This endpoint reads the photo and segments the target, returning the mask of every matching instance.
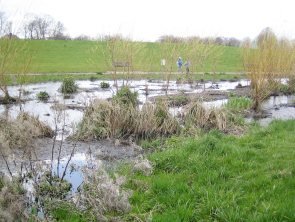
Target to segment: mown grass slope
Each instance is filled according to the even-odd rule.
[[[35,72],[44,73],[70,73],[75,72],[79,73],[88,72],[103,72],[108,70],[105,65],[104,58],[102,53],[98,55],[98,59],[92,60],[98,65],[96,66],[90,63],[89,60],[94,57],[90,50],[94,47],[93,41],[74,41],[52,40],[38,40],[41,46],[35,59],[36,66],[34,70]],[[216,72],[238,72],[242,71],[242,65],[239,53],[239,48],[235,47],[226,47],[223,55],[220,59],[219,66],[218,64]],[[139,70],[142,71],[148,71],[157,72],[161,71],[161,51],[159,47],[159,43],[142,43],[145,44],[143,59],[146,62],[150,57],[150,53],[152,53],[152,66],[148,68],[150,70]],[[207,63],[204,68],[205,72],[213,71],[210,63]],[[181,50],[184,46],[180,48],[179,57],[180,55],[185,61],[186,55]],[[36,40],[30,40],[28,43],[34,45]],[[177,71],[176,62],[175,63],[175,71]],[[98,43],[103,45],[103,42]]]

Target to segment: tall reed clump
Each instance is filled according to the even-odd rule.
[[[116,95],[112,101],[98,100],[93,101],[86,111],[82,121],[79,126],[80,134],[83,139],[94,139],[115,138],[119,138],[125,135],[132,134],[136,136],[153,136],[176,133],[179,129],[179,122],[169,113],[168,102],[164,101],[160,101],[155,104],[147,103],[140,109],[136,103],[137,99],[132,98],[128,103],[125,96],[118,97],[121,92]],[[126,88],[122,90],[129,89]],[[124,95],[126,95],[125,91]]]
[[[294,77],[294,73],[295,57],[294,58],[295,49],[294,44],[290,43],[292,41],[285,38],[278,39],[276,35],[269,29],[264,35],[260,36],[259,41],[255,43],[246,42],[241,49],[241,56],[244,68],[247,78],[251,81],[251,85],[253,102],[252,109],[255,110],[259,109],[259,106],[262,101],[271,94],[274,89],[280,84],[282,78],[288,78],[290,79]]]
[[[196,134],[198,130],[196,129],[203,129],[210,130],[214,128],[225,132],[232,131],[233,133],[243,131],[242,127],[244,126],[244,122],[240,116],[233,114],[227,107],[215,108],[217,107],[206,108],[202,103],[198,102],[193,102],[184,107],[183,118],[185,127],[184,131],[192,131],[193,134]]]
[[[226,129],[228,121],[228,112],[226,109],[222,109],[214,108],[208,109],[204,107],[202,103],[198,102],[193,102],[188,105],[185,108],[184,114],[184,118],[185,124],[194,125],[195,125],[201,128],[205,128],[209,129],[214,128],[219,128],[217,129],[222,130]]]

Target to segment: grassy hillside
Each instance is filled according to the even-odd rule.
[[[41,73],[67,73],[76,72],[80,73],[85,72],[101,72],[108,71],[104,63],[103,53],[98,55],[98,59],[93,60],[97,63],[97,67],[89,62],[89,59],[94,57],[90,50],[94,47],[94,43],[90,41],[72,41],[42,40],[38,42],[41,44],[41,48],[35,60],[37,65],[34,71]],[[225,51],[217,67],[217,72],[238,72],[242,71],[242,66],[239,54],[239,48],[233,47],[225,47]],[[150,71],[143,69],[149,69],[153,72],[161,71],[161,67],[160,63],[161,59],[161,52],[159,47],[159,43],[144,43],[145,45],[142,57],[143,63],[146,63],[152,52],[152,65],[148,68],[143,67],[141,71]],[[205,65],[204,71],[207,72],[213,71],[210,63]],[[180,53],[184,61],[186,57],[185,53]],[[35,44],[36,41],[32,40],[31,39],[30,44]],[[175,71],[177,70],[176,63],[175,64]],[[182,45],[180,50],[185,47]]]

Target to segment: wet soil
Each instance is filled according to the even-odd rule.
[[[52,138],[40,138],[36,140],[35,149],[37,158],[32,156],[32,162],[39,161],[51,161],[53,152],[53,160],[61,159],[65,159],[69,160],[75,153],[83,153],[87,155],[92,158],[102,160],[106,162],[123,161],[130,159],[133,159],[143,153],[143,149],[132,142],[126,142],[119,140],[108,140],[108,139],[97,141],[73,141],[69,140],[61,141],[56,141]],[[16,166],[11,163],[11,169],[20,169],[21,164],[28,161],[22,158],[19,159],[15,158],[15,162]],[[1,157],[0,164],[0,171],[6,172],[7,169],[5,163]],[[20,150],[15,154],[20,157],[21,157],[24,151]]]

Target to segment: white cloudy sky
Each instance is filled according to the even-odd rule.
[[[132,35],[133,39],[147,41],[156,41],[161,35],[168,34],[184,37],[194,35],[216,37],[214,36],[234,37],[242,40],[245,37],[255,38],[263,28],[270,27],[279,35],[287,35],[288,37],[295,38],[295,18],[294,14],[295,0],[187,0],[150,0],[146,1],[140,0],[1,0],[0,8],[9,16],[10,20],[18,20],[15,25],[21,23],[19,19],[26,13],[43,14],[49,14],[57,21],[61,21],[67,29],[67,33],[74,37],[84,34],[94,37],[99,34],[107,34],[120,33],[124,35]]]

